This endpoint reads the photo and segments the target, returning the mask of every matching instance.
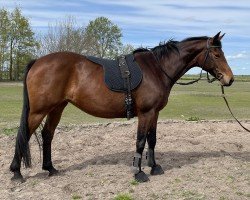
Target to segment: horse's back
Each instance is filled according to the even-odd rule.
[[[123,94],[110,91],[106,86],[104,82],[103,69],[100,65],[94,63],[88,60],[85,56],[69,52],[59,52],[57,53],[53,53],[40,58],[36,61],[29,72],[27,79],[27,84],[29,92],[29,96],[31,103],[31,110],[48,109],[61,103],[67,101],[72,103],[84,111],[90,114],[101,117],[121,117],[114,113],[122,113],[124,109],[123,103]],[[111,101],[115,102],[111,105]],[[121,110],[119,112],[115,109]],[[109,110],[111,112],[105,112]]]

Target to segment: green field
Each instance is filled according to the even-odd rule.
[[[201,82],[187,86],[183,86],[175,85],[170,96],[168,105],[160,112],[160,118],[163,119],[197,120],[198,119],[202,120],[217,119],[221,120],[226,119],[232,119],[232,118],[222,98],[219,83],[210,84],[202,80]],[[22,104],[22,83],[0,83],[0,131],[7,134],[17,127],[20,119]],[[250,119],[250,84],[249,77],[243,77],[244,81],[236,81],[231,87],[225,88],[225,91],[233,111],[239,119]],[[72,124],[76,124],[94,122],[100,122],[109,121],[111,120],[96,118],[88,115],[71,105],[68,105],[65,110],[62,119],[60,123],[65,125]]]

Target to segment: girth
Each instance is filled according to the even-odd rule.
[[[129,120],[129,119],[134,117],[133,106],[133,102],[131,92],[131,74],[124,55],[123,55],[119,57],[118,58],[118,63],[122,78],[123,78],[124,84],[124,88],[127,88],[125,99],[125,103],[127,119]]]

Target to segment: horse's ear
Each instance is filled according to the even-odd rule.
[[[224,37],[225,33],[220,36],[219,37],[218,39],[220,40]]]
[[[219,32],[214,36],[212,41],[217,41],[221,39],[219,39],[221,31]]]

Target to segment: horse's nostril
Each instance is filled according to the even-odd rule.
[[[229,83],[229,85],[232,85],[233,81],[234,83],[234,78],[232,78]]]

